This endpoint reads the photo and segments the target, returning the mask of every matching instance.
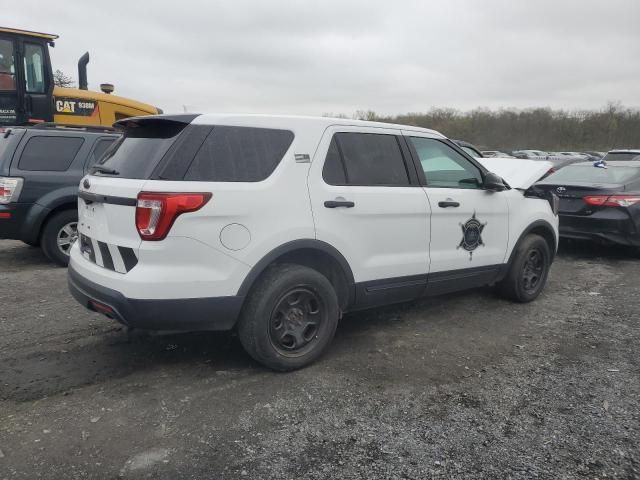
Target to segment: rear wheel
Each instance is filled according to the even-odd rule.
[[[78,221],[77,212],[73,210],[65,210],[52,216],[45,226],[42,233],[41,244],[43,251],[48,258],[60,266],[67,266],[69,261],[69,255],[71,247],[77,238],[77,223]]]
[[[279,265],[271,268],[260,278],[247,299],[238,324],[238,334],[243,347],[257,361],[274,370],[285,371],[301,368],[310,364],[319,358],[326,349],[333,337],[338,323],[339,311],[337,296],[330,282],[320,273],[307,267],[296,265]]]
[[[517,247],[516,253],[506,276],[498,285],[499,292],[507,298],[519,302],[530,302],[539,296],[546,283],[551,263],[551,251],[544,238],[536,234],[528,234]]]

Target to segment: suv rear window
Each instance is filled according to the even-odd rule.
[[[186,124],[178,122],[163,121],[127,128],[124,135],[106,153],[96,164],[117,171],[120,178],[147,179],[153,171],[181,131],[185,128]],[[105,175],[98,171],[93,174]]]
[[[615,166],[607,168],[598,168],[591,165],[587,165],[581,164],[577,165],[573,164],[565,167],[552,174],[543,181],[543,183],[554,184],[562,183],[563,184],[582,183],[595,184],[599,183],[610,184],[624,184],[636,178],[640,178],[640,168],[633,166]]]
[[[92,166],[100,160],[107,150],[116,140],[115,138],[105,138],[97,140],[97,141],[90,156],[89,162],[89,166]]]
[[[246,127],[224,126],[215,126],[205,140],[186,173],[184,179],[194,181],[241,182],[256,182],[266,179],[275,169],[280,162],[292,143],[294,136],[293,132],[286,130]]]
[[[32,171],[66,171],[70,166],[81,147],[84,142],[84,138],[74,137],[48,136],[34,136],[28,140],[20,158],[18,166],[19,170]]]
[[[640,159],[640,153],[636,152],[610,152],[605,155],[604,160],[607,161],[623,161],[636,160]]]

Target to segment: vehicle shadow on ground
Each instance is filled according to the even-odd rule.
[[[270,375],[270,371],[257,363],[244,351],[235,332],[199,332],[176,334],[152,334],[136,331],[129,333],[126,328],[115,325],[105,330],[100,330],[66,344],[44,345],[35,351],[25,354],[19,352],[3,360],[4,377],[0,383],[0,399],[20,402],[31,401],[58,394],[66,394],[75,388],[106,383],[143,372],[154,372],[158,375],[166,374],[195,379],[213,376],[221,372],[232,375],[231,379],[241,375]],[[383,345],[381,351],[375,339],[389,339],[408,335],[414,339],[413,328],[420,324],[420,329],[433,330],[433,323],[442,317],[436,311],[451,309],[465,294],[453,294],[433,300],[429,299],[354,313],[345,316],[340,323],[333,344],[317,366],[321,369],[341,369],[344,361],[354,368],[366,370],[378,363],[381,371],[391,368],[389,353],[400,350],[407,355],[423,345],[413,345],[410,349]],[[429,343],[438,344],[441,335],[450,336],[459,325],[453,324],[449,326],[440,326]],[[491,301],[495,295],[489,290],[478,290],[473,295]],[[381,352],[380,358],[371,357],[371,351]],[[420,320],[407,318],[418,315]],[[433,365],[430,370],[435,370],[439,366]]]
[[[404,365],[409,373],[413,368],[422,368],[425,375],[447,381],[465,372],[452,365],[452,369],[440,368],[451,363],[453,357],[463,357],[465,349],[474,351],[482,362],[511,349],[515,326],[503,321],[510,315],[511,303],[499,299],[492,289],[486,288],[348,314],[341,321],[333,343],[320,368],[343,369],[346,365],[351,369],[366,371],[371,369],[397,376],[399,365]],[[100,384],[148,370],[173,369],[173,373],[193,378],[209,376],[219,371],[259,374],[268,372],[245,353],[236,335],[231,332],[204,332],[163,335],[150,335],[143,332],[127,333],[125,328],[112,324],[114,328],[108,328],[62,345],[51,346],[46,344],[38,350],[25,353],[19,351],[3,359],[3,377],[0,383],[0,400],[28,401],[66,392],[82,386]],[[624,261],[636,258],[632,249],[604,247],[584,242],[562,242],[558,254],[565,259],[595,261],[599,258]],[[20,244],[16,246],[20,257],[12,262],[14,266],[49,264],[40,251]],[[414,357],[434,348],[445,355],[431,367],[416,364]],[[478,346],[473,329],[492,331],[494,338],[484,347]],[[492,314],[479,319],[472,314],[479,309],[491,310]],[[500,338],[503,344],[496,348],[496,338]],[[12,249],[0,253],[6,257]],[[466,340],[462,341],[460,335],[463,330]]]
[[[258,369],[257,365],[245,354],[236,336],[228,332],[206,332],[160,335],[152,335],[142,332],[128,333],[125,328],[116,327],[77,343],[59,346],[23,355],[17,355],[3,360],[4,375],[0,384],[0,399],[20,402],[33,400],[65,392],[79,387],[103,383],[147,370],[173,368],[179,369],[181,376],[199,376],[210,375],[219,370],[232,371]]]
[[[571,259],[595,260],[599,259],[616,260],[636,260],[640,258],[640,249],[621,245],[607,245],[586,241],[561,239],[558,251],[559,256]]]
[[[0,251],[0,265],[2,265],[4,271],[10,272],[17,271],[34,267],[50,267],[57,268],[44,254],[40,248],[30,246],[18,241],[1,241],[6,243]]]

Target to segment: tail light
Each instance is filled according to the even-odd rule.
[[[615,207],[629,207],[636,204],[640,204],[640,195],[614,195],[612,196],[588,196],[583,198],[583,201],[587,204],[592,206]]]
[[[180,214],[197,211],[211,199],[212,193],[168,193],[142,192],[138,195],[135,219],[138,232],[142,240],[155,241],[164,239],[169,232],[175,220]]]
[[[0,177],[0,204],[6,204],[17,201],[21,191],[23,183],[23,179],[15,177]]]

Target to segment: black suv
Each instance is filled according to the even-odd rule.
[[[44,124],[34,127],[12,127],[0,129],[0,239],[16,239],[33,246],[41,246],[47,257],[61,266],[67,265],[70,246],[77,237],[77,197],[79,181],[119,136],[115,130],[103,127],[70,127]]]

